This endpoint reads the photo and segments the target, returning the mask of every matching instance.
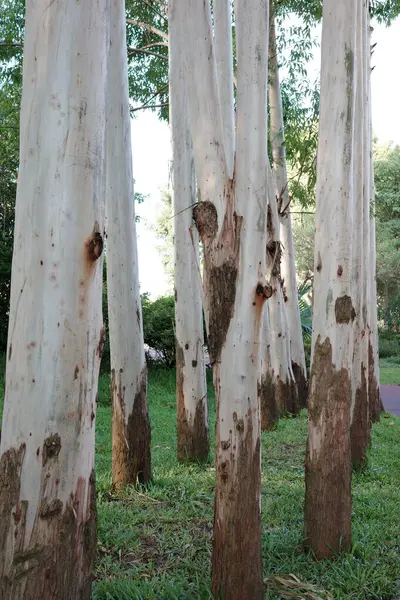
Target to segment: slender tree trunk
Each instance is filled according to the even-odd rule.
[[[371,270],[369,264],[370,235],[369,230],[369,206],[371,194],[370,167],[370,155],[372,151],[372,142],[369,125],[369,90],[370,64],[369,35],[367,35],[367,10],[362,11],[362,25],[357,29],[357,54],[360,58],[357,73],[356,108],[355,117],[355,159],[354,190],[355,204],[353,246],[353,302],[356,314],[353,324],[354,341],[352,379],[351,428],[351,454],[353,466],[360,468],[365,467],[367,460],[367,449],[370,442],[370,426],[368,392],[368,345],[370,337],[369,277]]]
[[[274,179],[270,166],[268,165],[269,184],[268,189],[267,238],[266,252],[267,276],[271,296],[268,302],[270,336],[271,370],[267,380],[271,383],[268,397],[263,393],[261,397],[261,413],[270,412],[274,413],[275,405],[279,412],[286,412],[297,414],[300,410],[294,376],[291,366],[289,333],[286,315],[281,273],[282,246],[280,242],[279,229],[279,222],[275,192]]]
[[[171,1],[169,19],[176,19],[183,41],[190,122],[201,200],[193,211],[200,238],[204,245],[204,292],[209,334],[208,338],[211,359],[213,363],[217,410],[216,453],[216,483],[212,564],[212,588],[215,598],[259,600],[263,598],[261,559],[261,529],[260,496],[261,491],[259,390],[260,386],[260,332],[265,293],[264,269],[266,236],[267,133],[266,129],[267,81],[268,2],[264,0],[250,7],[242,0],[236,2],[236,45],[237,67],[236,148],[233,175],[230,179],[228,156],[233,152],[224,129],[218,86],[217,62],[211,24],[210,3],[193,0],[182,1]],[[224,0],[224,11],[230,11],[230,0]]]
[[[205,461],[209,453],[209,440],[207,394],[205,372],[202,302],[198,233],[193,221],[192,208],[196,202],[196,188],[193,149],[189,126],[182,56],[183,51],[179,34],[175,32],[176,21],[172,20],[169,27],[170,87],[170,116],[172,135],[173,159],[173,203],[174,225],[174,254],[176,361],[177,427],[177,452],[179,460]]]
[[[277,403],[276,386],[272,364],[272,356],[271,345],[273,345],[273,338],[271,332],[269,309],[268,302],[266,302],[264,308],[262,323],[262,339],[261,374],[260,393],[261,431],[268,431],[274,429],[279,419],[280,413],[279,407]]]
[[[270,75],[269,86],[269,97],[270,119],[271,141],[276,188],[276,198],[278,198],[278,211],[280,222],[280,241],[282,245],[281,272],[284,295],[284,309],[288,324],[288,339],[290,346],[290,354],[291,366],[295,381],[295,391],[300,409],[307,405],[307,374],[297,289],[294,243],[291,216],[289,208],[290,202],[287,172],[282,102],[277,55],[275,24],[275,18],[271,13],[270,22],[269,68]]]
[[[28,0],[26,7],[20,161],[17,195],[4,411],[0,455],[0,596],[3,600],[90,599],[92,572],[96,550],[96,516],[94,462],[95,421],[98,375],[104,340],[101,309],[102,259],[104,215],[104,158],[106,58],[106,2],[88,0],[82,4],[61,1],[48,3],[45,12],[43,3]]]
[[[313,325],[313,342],[314,347],[309,396],[309,429],[306,464],[305,529],[306,544],[318,558],[329,557],[339,551],[349,549],[351,542],[351,462],[350,423],[353,322],[356,315],[352,295],[352,243],[354,232],[354,124],[356,81],[356,33],[360,26],[361,1],[325,0],[323,7],[320,119],[318,150]]]
[[[113,485],[117,487],[123,484],[147,483],[151,478],[150,427],[147,400],[147,376],[143,337],[142,317],[139,282],[134,200],[129,102],[125,24],[125,3],[120,0],[110,0],[110,36],[108,54],[107,137],[106,205],[107,215],[107,279],[111,369],[112,433],[112,473]]]

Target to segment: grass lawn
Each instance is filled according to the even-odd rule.
[[[209,584],[215,472],[211,463],[203,467],[178,465],[176,458],[174,371],[151,371],[149,390],[153,446],[153,468],[154,480],[147,490],[128,488],[118,498],[110,494],[110,409],[107,405],[108,377],[103,374],[97,422],[97,474],[99,526],[99,553],[93,595],[96,600],[211,599]],[[307,424],[305,410],[299,419],[282,419],[276,431],[262,435],[263,476],[262,483],[263,559],[265,577],[280,575],[287,579],[292,573],[302,581],[314,585],[322,598],[361,600],[370,599],[388,599],[394,597],[400,570],[400,522],[399,518],[400,460],[400,419],[384,413],[380,423],[374,426],[369,464],[366,472],[353,475],[353,532],[354,542],[352,551],[333,560],[316,563],[302,548],[304,477],[303,467]],[[271,586],[266,593],[266,598],[283,598],[283,590]],[[214,400],[210,390],[211,431],[214,432]],[[307,597],[298,592],[293,598]]]
[[[380,380],[382,384],[387,384],[400,385],[400,357],[391,357],[380,360]]]
[[[209,465],[179,465],[176,460],[175,407],[175,371],[151,370],[149,380],[149,396],[152,430],[153,483],[146,489],[129,487],[117,496],[110,494],[111,474],[111,412],[109,406],[109,376],[101,375],[97,421],[96,457],[99,533],[98,554],[93,591],[93,600],[206,600],[210,598],[210,565],[215,474],[211,455]],[[387,414],[382,415],[381,422],[373,427],[372,445],[368,467],[365,472],[353,476],[353,551],[330,561],[315,562],[302,548],[304,480],[303,468],[307,423],[305,410],[298,419],[281,419],[276,431],[262,434],[263,477],[262,482],[262,535],[264,575],[273,583],[265,592],[268,599],[289,598],[351,600],[389,600],[399,593],[396,586],[400,571],[400,443],[400,419]],[[300,581],[315,586],[307,590],[318,595],[307,595],[298,591],[291,595],[284,595],[291,588],[279,589],[275,576],[281,576],[289,582],[293,573]],[[399,382],[400,365],[381,363],[382,382]],[[214,445],[215,404],[210,384],[209,395],[212,449]]]

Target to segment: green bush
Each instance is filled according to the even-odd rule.
[[[396,357],[400,357],[400,334],[392,331],[384,330],[379,331],[379,354],[380,358]]]
[[[172,367],[175,365],[175,333],[174,329],[175,315],[174,296],[161,297],[152,302],[145,293],[142,297],[143,328],[144,332],[144,343],[157,352],[157,357],[163,360],[167,366]],[[146,359],[153,360],[149,354]]]

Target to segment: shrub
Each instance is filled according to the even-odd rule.
[[[147,353],[148,362],[155,358],[163,360],[167,366],[172,367],[175,365],[175,333],[174,329],[175,317],[174,296],[161,297],[154,301],[150,301],[147,294],[143,294],[142,299],[143,326],[144,332],[144,341],[149,347],[155,351],[156,356]]]

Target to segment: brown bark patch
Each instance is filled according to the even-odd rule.
[[[44,440],[43,448],[42,453],[42,466],[46,465],[47,461],[57,457],[61,449],[61,439],[58,433],[53,434]]]
[[[140,377],[139,385],[136,389],[131,413],[125,419],[126,405],[125,396],[127,392],[121,381],[122,375],[113,370],[111,380],[112,414],[112,475],[113,485],[117,488],[124,484],[148,483],[151,479],[151,434],[147,403],[147,372],[145,367]]]
[[[184,387],[184,370],[185,362],[183,350],[176,341],[176,387],[177,409],[177,454],[178,460],[182,462],[199,461],[203,462],[208,459],[209,451],[209,442],[208,427],[204,405],[205,399],[199,399],[197,403],[193,425],[190,422],[185,404]]]
[[[296,387],[294,380],[283,380],[278,375],[273,383],[275,390],[275,395],[277,406],[281,413],[285,412],[296,416],[300,411]]]
[[[208,287],[210,300],[209,325],[209,334],[208,339],[210,357],[213,363],[219,361],[221,351],[226,339],[227,332],[233,315],[236,292],[236,284],[238,273],[237,265],[231,261],[227,261],[220,266],[212,266],[209,275]]]
[[[0,599],[5,600],[14,600],[19,597],[28,600],[36,600],[40,598],[44,600],[69,600],[73,598],[79,600],[90,600],[92,575],[96,550],[96,520],[94,474],[87,482],[81,477],[64,510],[60,499],[55,498],[49,502],[45,495],[52,468],[50,463],[42,470],[40,495],[41,499],[27,546],[25,540],[25,531],[28,502],[20,499],[20,482],[21,470],[26,448],[23,444],[18,451],[11,449],[0,458],[0,517],[2,525],[0,529],[0,544],[4,550],[8,536],[13,535],[14,547],[12,556],[2,554],[0,558]],[[11,533],[10,528],[12,522],[14,527]]]
[[[260,437],[255,438],[251,423],[251,409],[246,417],[247,433],[233,429],[229,454],[217,449],[216,488],[214,518],[214,533],[212,557],[212,592],[215,599],[244,600],[262,600],[263,596],[261,553],[261,525],[260,502],[261,476],[260,453]]]
[[[367,382],[364,364],[361,364],[361,385],[357,388],[355,396],[355,403],[351,425],[350,433],[351,437],[351,455],[353,467],[363,469],[367,463],[367,449],[370,443],[370,423],[368,405],[368,397]]]
[[[292,361],[292,368],[294,376],[297,391],[297,395],[298,405],[300,409],[307,408],[308,384],[307,379],[301,366],[296,363]]]
[[[330,558],[340,551],[349,550],[351,543],[351,468],[350,421],[351,383],[348,371],[343,368],[337,371],[332,363],[332,347],[328,337],[322,344],[318,335],[314,350],[314,359],[312,368],[309,401],[309,431],[313,429],[314,435],[308,438],[305,471],[306,492],[305,497],[305,546],[315,554],[317,559]]]
[[[279,419],[280,412],[276,400],[275,388],[271,374],[267,373],[261,377],[261,382],[259,386],[259,392],[261,416],[261,431],[269,431],[274,429]]]
[[[95,262],[101,255],[103,250],[103,244],[104,246],[103,238],[99,230],[99,225],[96,221],[93,231],[91,235],[88,239],[85,244],[86,250],[86,257],[88,262],[91,263]]]
[[[371,341],[369,341],[368,348],[368,389],[369,411],[370,419],[372,423],[379,422],[381,413],[384,409],[380,394],[379,384],[376,379],[375,372],[374,350]]]
[[[105,345],[106,338],[105,329],[103,326],[100,331],[100,336],[98,345],[96,351],[96,353],[100,360],[102,358]]]
[[[200,202],[193,208],[193,217],[202,243],[206,243],[214,239],[218,231],[218,218],[217,211],[213,203],[208,201]]]
[[[356,313],[354,308],[352,304],[352,300],[349,295],[344,295],[337,298],[335,304],[335,316],[337,324],[347,324],[354,320]]]

